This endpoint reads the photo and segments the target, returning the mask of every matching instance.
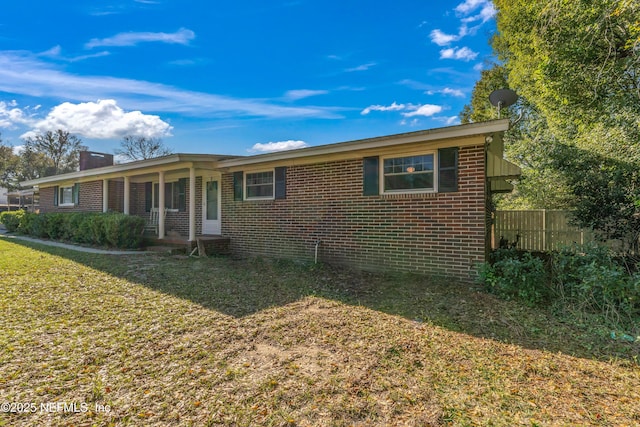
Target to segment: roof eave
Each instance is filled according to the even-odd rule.
[[[318,156],[383,147],[405,144],[415,142],[426,142],[445,139],[460,138],[492,134],[496,132],[503,132],[509,129],[509,119],[502,119],[488,122],[474,123],[401,134],[330,144],[272,153],[263,154],[220,161],[218,165],[222,168],[226,168],[306,157]]]

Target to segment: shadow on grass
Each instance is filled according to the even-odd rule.
[[[359,272],[322,265],[303,265],[287,261],[262,259],[236,260],[229,258],[193,258],[155,254],[125,255],[99,255],[68,250],[13,239],[11,243],[19,244],[39,251],[63,257],[101,271],[176,297],[191,301],[209,309],[236,317],[244,317],[273,306],[283,306],[308,296],[316,296],[341,302],[350,305],[358,305],[418,322],[436,325],[453,331],[533,349],[544,350],[599,360],[624,359],[637,363],[640,352],[640,344],[615,341],[610,338],[610,328],[593,326],[586,317],[571,319],[554,314],[550,308],[529,308],[512,301],[504,301],[484,292],[481,287],[418,275],[401,273],[386,274]]]

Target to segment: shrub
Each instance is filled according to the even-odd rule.
[[[512,249],[495,251],[492,257],[493,262],[480,265],[479,278],[489,291],[504,299],[518,299],[529,305],[535,305],[545,301],[555,302],[556,307],[568,314],[575,311],[596,314],[607,323],[619,327],[636,329],[640,314],[640,271],[630,272],[622,258],[614,256],[609,248],[594,243],[589,245],[568,247],[551,255],[547,268],[543,261],[529,253],[520,253]]]
[[[24,225],[24,231],[25,233],[35,237],[48,237],[47,230],[47,216],[43,214],[29,213],[25,215],[24,219],[28,219]]]
[[[64,226],[64,214],[60,213],[47,213],[46,225],[46,234],[49,238],[54,239],[58,239],[63,236]]]
[[[609,248],[594,243],[582,246],[568,247],[555,254],[552,259],[552,280],[555,296],[566,303],[574,305],[583,310],[602,313],[617,320],[620,315],[635,316],[640,312],[640,273],[630,274],[621,258],[616,258]]]
[[[136,216],[125,215],[120,213],[51,213],[37,214],[20,211],[0,213],[0,221],[6,226],[9,231],[16,231],[38,237],[48,237],[52,239],[59,239],[68,240],[79,243],[86,243],[98,245],[108,245],[120,248],[139,248],[142,243],[142,234],[145,223],[144,219]]]
[[[78,240],[79,230],[80,226],[84,221],[86,217],[86,213],[69,213],[63,215],[63,222],[61,228],[61,234],[60,238],[64,240],[75,241],[73,242],[85,243]]]
[[[104,225],[106,242],[111,245],[122,248],[136,248],[140,246],[142,241],[142,233],[144,228],[145,222],[141,217],[127,215],[116,213],[112,213],[104,217]]]
[[[495,260],[492,264],[485,263],[480,270],[480,279],[485,285],[489,291],[505,299],[518,299],[532,306],[538,304],[547,298],[549,293],[546,270],[543,261],[527,252],[521,254],[513,249],[496,251]]]
[[[18,231],[18,226],[19,228],[21,218],[27,213],[22,210],[17,211],[8,211],[0,213],[0,221],[6,228],[10,232],[14,232]]]

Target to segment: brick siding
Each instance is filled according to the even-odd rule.
[[[41,188],[39,192],[40,196],[40,203],[39,208],[41,212],[102,212],[102,180],[80,183],[79,196],[79,204],[76,206],[54,206],[54,199],[55,187]]]
[[[259,201],[233,201],[233,176],[230,172],[222,175],[222,234],[231,239],[231,251],[237,255],[250,254],[313,261],[316,240],[320,240],[319,259],[324,262],[347,265],[367,270],[411,271],[471,280],[475,264],[484,260],[485,246],[485,209],[484,146],[462,147],[459,152],[459,191],[454,193],[363,196],[363,159],[339,161],[287,167],[286,199]]]

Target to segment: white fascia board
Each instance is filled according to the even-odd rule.
[[[182,164],[186,165],[197,162],[200,163],[206,162],[211,163],[216,163],[221,159],[231,158],[235,156],[227,156],[204,154],[174,154],[152,159],[136,161],[98,168],[45,177],[26,181],[19,183],[23,187],[39,186],[43,184],[49,184],[66,181],[72,181],[92,177],[99,177],[110,176],[114,174],[120,174],[120,176],[130,176],[143,173],[145,169],[150,169],[167,167]]]
[[[227,168],[283,160],[288,160],[297,158],[317,156],[400,145],[419,142],[428,142],[438,140],[470,137],[481,135],[488,135],[498,132],[503,132],[509,129],[509,119],[504,119],[487,122],[475,123],[427,130],[409,133],[378,137],[368,139],[337,143],[280,152],[263,154],[219,161],[218,166],[222,168]]]

